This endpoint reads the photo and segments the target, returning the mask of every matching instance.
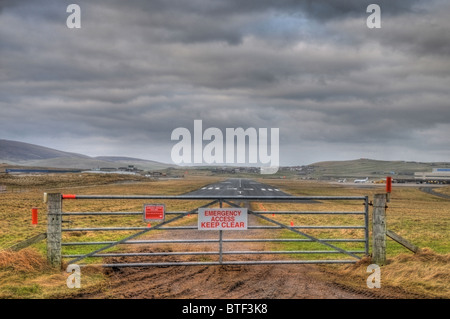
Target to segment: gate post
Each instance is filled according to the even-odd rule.
[[[223,231],[221,230],[219,230],[219,263],[222,264],[223,262]],[[223,207],[223,203],[221,199],[219,202],[221,208]]]
[[[386,208],[386,194],[374,194],[373,213],[373,220],[372,229],[373,243],[372,262],[380,266],[387,264],[386,263],[386,214],[385,216]]]
[[[62,209],[62,197],[60,193],[52,193],[47,195],[48,205],[47,240],[47,260],[50,265],[54,267],[61,267],[61,241]]]

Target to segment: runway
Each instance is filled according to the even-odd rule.
[[[184,195],[197,196],[262,196],[266,197],[281,196],[291,196],[290,194],[286,193],[275,187],[273,187],[267,184],[260,183],[250,179],[238,178],[232,178],[221,182],[211,184],[203,187],[195,191],[186,194]]]

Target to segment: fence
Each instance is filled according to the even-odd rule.
[[[213,265],[286,264],[325,263],[354,263],[369,253],[369,202],[367,196],[278,196],[274,197],[258,196],[157,196],[77,195],[64,195],[57,193],[47,195],[48,208],[47,257],[52,266],[61,266],[63,260],[70,264],[77,263],[88,258],[103,258],[101,266],[110,267]],[[102,216],[126,217],[138,216],[137,220],[143,221],[143,211],[126,211],[68,212],[63,210],[63,203],[69,200],[112,201],[136,201],[141,205],[148,201],[169,203],[192,202],[201,202],[197,207],[179,211],[169,209],[165,213],[168,218],[154,226],[110,227],[62,227],[69,221],[62,218],[76,218],[82,216],[101,220]],[[199,231],[197,225],[191,225],[194,219],[190,219],[189,225],[179,224],[185,217],[198,215],[199,208],[224,206],[236,208],[257,203],[280,206],[299,206],[312,201],[322,204],[332,202],[345,206],[352,202],[359,210],[281,210],[275,209],[257,210],[248,208],[249,223],[247,229],[234,231],[220,230]],[[100,241],[62,241],[63,233],[76,234],[85,234],[95,232],[123,232],[134,232],[121,239]],[[310,225],[289,223],[289,219],[294,216],[300,217],[310,215],[317,217],[328,216],[330,220],[341,215],[351,219],[344,225]],[[134,244],[156,247],[171,245],[170,249],[161,249],[149,252],[105,252],[117,246]],[[73,254],[62,254],[62,248],[88,246],[96,247],[89,252]],[[181,232],[181,237],[169,236],[135,240],[152,232],[159,234]],[[157,261],[122,261],[131,258],[157,258]],[[241,250],[250,244],[259,244],[258,249]],[[122,262],[104,262],[118,256]],[[351,238],[340,238],[340,234],[352,233]],[[336,255],[340,258],[331,259],[327,257]],[[305,249],[306,245],[311,245],[311,249]],[[313,256],[305,260],[304,256]],[[179,250],[180,245],[185,250]],[[281,231],[285,232],[280,236]]]

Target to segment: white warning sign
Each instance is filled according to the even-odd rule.
[[[246,230],[248,222],[247,213],[247,208],[198,208],[198,230]]]

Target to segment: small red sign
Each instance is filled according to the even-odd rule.
[[[164,220],[165,216],[165,205],[163,204],[144,204],[144,221],[160,221]]]

